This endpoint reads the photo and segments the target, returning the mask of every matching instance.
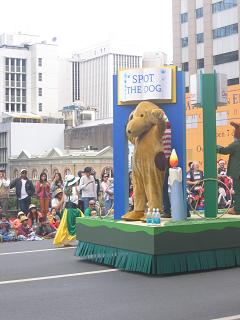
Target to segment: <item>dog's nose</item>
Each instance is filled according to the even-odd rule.
[[[128,130],[128,133],[131,134],[131,130]]]

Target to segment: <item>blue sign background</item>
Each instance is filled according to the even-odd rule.
[[[136,106],[118,106],[118,77],[113,75],[113,150],[114,172],[114,219],[121,219],[121,216],[128,211],[128,199],[129,197],[128,192],[129,188],[128,183],[128,143],[125,132],[126,125],[130,114]],[[165,112],[172,126],[172,148],[175,148],[179,159],[179,165],[182,169],[183,175],[184,204],[186,202],[185,172],[186,166],[186,119],[185,96],[185,92],[184,73],[180,71],[177,71],[177,103],[164,105],[159,105]]]

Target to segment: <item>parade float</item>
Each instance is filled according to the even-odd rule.
[[[240,265],[240,218],[224,214],[218,217],[217,196],[216,145],[216,106],[219,101],[216,75],[212,74],[201,75],[201,100],[199,104],[203,107],[204,121],[204,151],[205,161],[204,165],[205,177],[204,187],[205,206],[203,215],[194,215],[187,219],[185,174],[186,166],[186,133],[184,73],[173,66],[165,67],[123,70],[113,79],[114,101],[113,135],[114,167],[114,218],[77,218],[77,238],[79,242],[76,251],[76,256],[83,257],[96,263],[118,268],[122,270],[147,274],[158,275],[236,267]],[[177,155],[170,160],[169,179],[171,194],[172,219],[162,219],[160,224],[145,224],[145,214],[148,207],[162,209],[162,182],[165,166],[162,151],[161,137],[164,130],[163,114],[165,113],[170,122],[172,130],[172,146]],[[128,212],[128,140],[133,132],[138,132],[132,136],[135,149],[135,169],[134,188],[136,188],[134,211]],[[140,122],[129,125],[130,121],[138,118]],[[142,122],[145,117],[148,119],[142,131]],[[154,130],[154,136],[149,139],[148,134]],[[195,96],[199,90],[197,86]]]

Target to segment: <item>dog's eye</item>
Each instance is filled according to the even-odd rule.
[[[141,114],[140,117],[144,117],[144,114]]]

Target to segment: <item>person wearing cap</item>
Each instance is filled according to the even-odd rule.
[[[7,212],[9,196],[9,192],[10,180],[6,178],[6,173],[4,168],[0,168],[0,205],[2,208],[4,213],[6,214]]]
[[[19,236],[24,236],[22,237],[28,238],[31,233],[33,232],[32,227],[31,229],[28,223],[28,218],[24,215],[23,214],[20,218],[21,225],[19,227],[17,231],[17,235],[19,239]]]
[[[68,246],[72,241],[76,239],[76,218],[83,216],[83,214],[78,207],[78,184],[79,178],[72,175],[67,175],[65,181],[64,186],[65,184],[64,190],[65,206],[60,224],[57,230],[53,243],[58,246],[61,245]]]
[[[230,124],[234,127],[234,142],[227,146],[228,147],[223,147],[219,145],[217,145],[217,153],[219,153],[225,155],[229,155],[229,157],[227,169],[227,176],[231,177],[233,180],[233,188],[234,192],[233,197],[234,203],[234,207],[229,210],[228,209],[228,214],[235,215],[240,215],[240,123],[231,122]]]
[[[18,201],[20,209],[26,214],[28,213],[29,206],[31,203],[31,197],[34,195],[35,191],[32,181],[27,178],[27,170],[23,168],[20,172],[21,176],[20,177],[13,180],[10,184],[10,189],[15,188],[16,188],[16,194]]]
[[[82,200],[84,204],[84,209],[85,211],[87,207],[88,209],[89,201],[92,200],[96,200],[96,189],[95,180],[93,176],[91,174],[92,170],[89,166],[84,169],[84,173],[85,175],[81,177],[79,186],[81,191],[82,191]]]
[[[33,230],[36,230],[37,226],[38,226],[39,220],[42,216],[42,215],[38,210],[37,212],[37,208],[36,205],[32,204],[30,204],[29,208],[29,212],[27,216],[28,220],[28,223],[31,228],[33,228]]]
[[[17,218],[12,222],[12,226],[14,230],[16,230],[20,227],[21,223],[21,216],[24,216],[25,214],[24,212],[20,211],[19,213],[18,211]]]

